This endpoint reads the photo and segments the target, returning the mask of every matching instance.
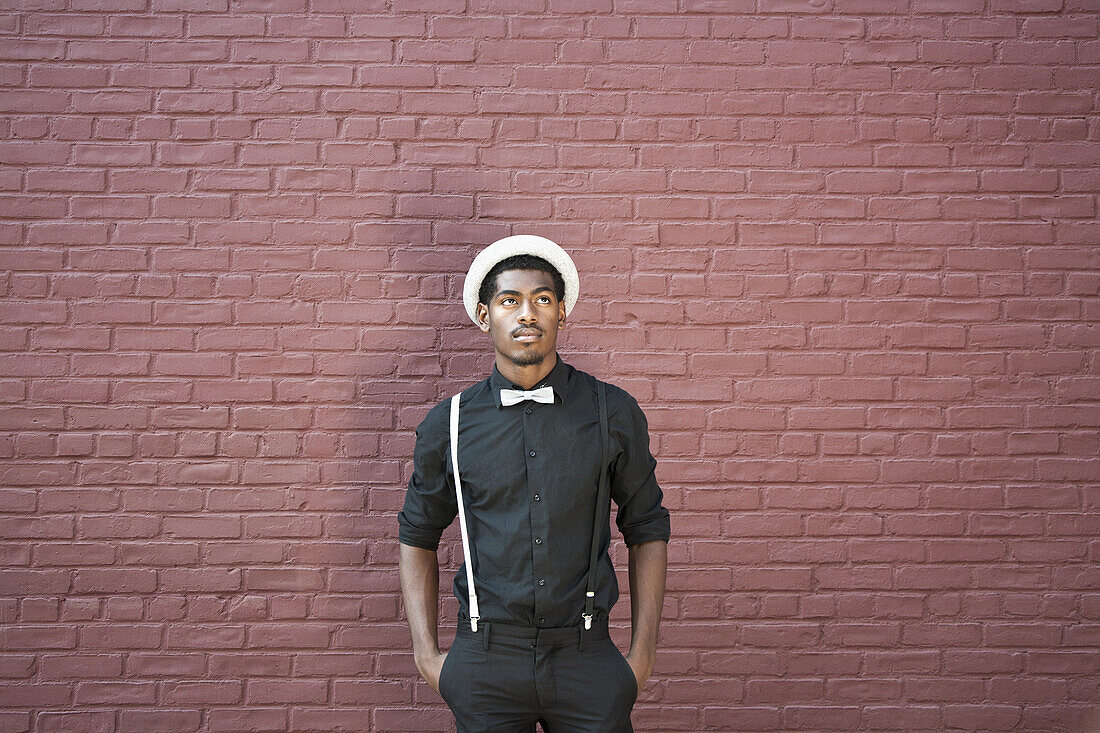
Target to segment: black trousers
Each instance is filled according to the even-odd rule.
[[[577,626],[539,629],[492,623],[479,623],[477,633],[471,632],[468,621],[460,621],[455,640],[445,660],[439,679],[439,691],[455,716],[458,733],[534,733],[539,722],[547,733],[634,733],[629,716],[638,694],[635,674],[609,636],[607,622],[594,621],[589,631]]]

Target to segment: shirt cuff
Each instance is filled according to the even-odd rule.
[[[665,514],[642,524],[621,528],[625,543],[628,547],[658,540],[669,542],[670,536],[670,520],[666,510]]]
[[[402,522],[399,526],[399,542],[408,545],[433,551],[437,550],[442,534],[442,530],[426,530],[414,527]]]

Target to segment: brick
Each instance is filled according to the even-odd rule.
[[[241,65],[223,65],[196,68],[193,73],[196,83],[204,87],[221,88],[254,88],[268,83],[271,79],[273,73],[270,67]]]
[[[68,60],[89,61],[102,61],[115,62],[119,61],[136,62],[146,61],[146,49],[142,43],[129,41],[97,39],[89,41],[72,41],[68,43],[67,56]]]
[[[404,40],[399,43],[397,51],[398,56],[405,62],[455,62],[470,61],[474,59],[475,47],[473,42],[468,40],[438,40],[434,41]]]
[[[237,63],[267,63],[271,62],[282,63],[290,62],[301,63],[308,61],[309,49],[305,39],[270,40],[243,40],[235,39],[228,42],[228,57],[230,61]],[[220,43],[224,46],[224,42],[211,42],[211,48],[216,43]]]
[[[163,38],[182,35],[184,26],[183,18],[175,17],[161,17],[157,18],[136,16],[118,16],[111,19],[110,28],[112,35],[119,36],[130,36]]]

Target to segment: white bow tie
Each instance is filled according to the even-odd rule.
[[[546,386],[541,388],[527,391],[521,390],[501,389],[500,393],[501,403],[504,407],[516,404],[525,400],[532,400],[541,403],[553,403],[554,399],[554,393],[551,386]]]

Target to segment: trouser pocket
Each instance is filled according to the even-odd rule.
[[[460,632],[455,638],[441,668],[439,680],[439,694],[453,711],[458,707],[464,707],[470,696],[471,690],[479,684],[485,664],[485,651],[483,647],[483,638],[470,636]]]
[[[452,679],[457,671],[460,676],[462,667],[468,666],[471,661],[470,648],[471,640],[459,633],[455,638],[441,668],[438,685],[440,696],[452,707],[454,693]]]
[[[614,651],[620,662],[620,666],[623,672],[628,688],[631,692],[631,700],[636,702],[639,692],[637,679],[630,664],[619,650],[617,646],[609,638],[608,643]]]

